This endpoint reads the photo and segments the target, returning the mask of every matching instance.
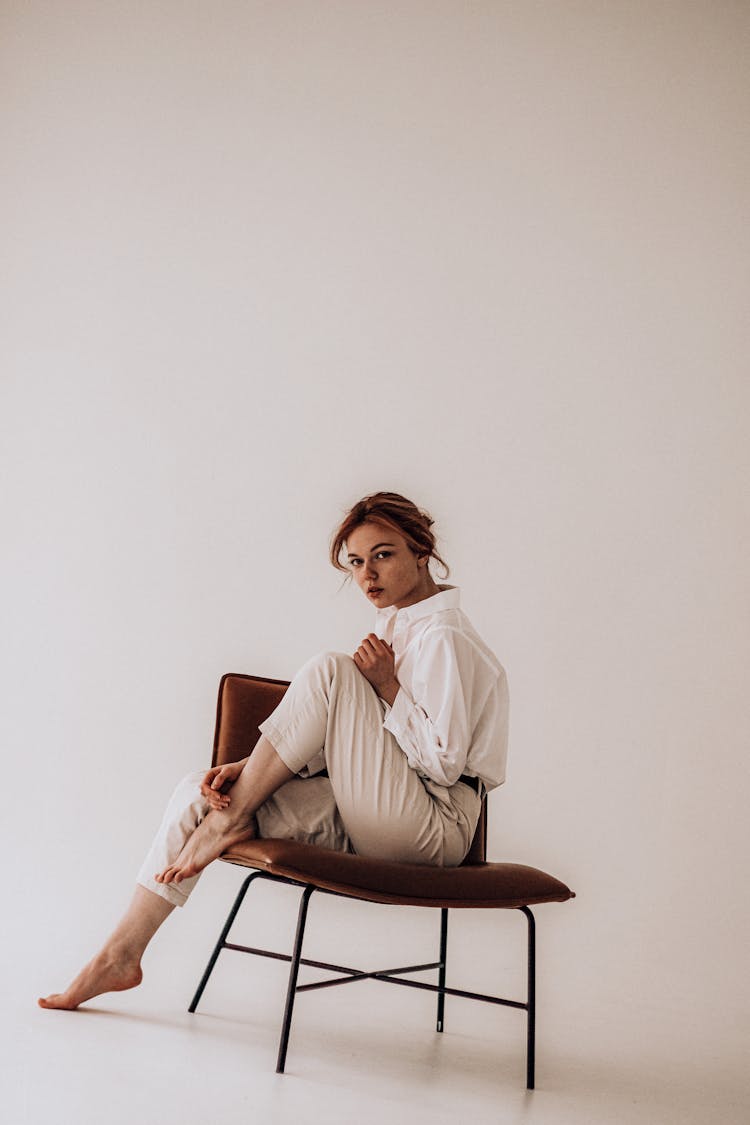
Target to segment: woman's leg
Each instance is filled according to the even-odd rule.
[[[85,1001],[104,992],[126,990],[137,986],[142,980],[141,958],[150,940],[175,907],[163,897],[137,885],[130,905],[113,933],[100,951],[75,979],[65,992],[38,999],[41,1008],[72,1010]]]
[[[286,766],[268,739],[261,737],[231,790],[231,803],[226,810],[210,810],[186,842],[176,859],[155,875],[156,883],[166,888],[196,876],[212,861],[233,845],[254,835],[253,817],[258,808],[282,786],[295,777],[295,772]]]
[[[208,810],[208,805],[200,792],[200,783],[206,771],[198,771],[187,776],[176,787],[168,803],[161,823],[137,877],[137,884],[131,903],[111,936],[97,955],[82,971],[65,992],[38,999],[40,1006],[46,1008],[73,1009],[86,1000],[104,992],[128,989],[137,986],[142,979],[141,960],[144,951],[154,934],[176,906],[183,906],[198,878],[187,880],[179,887],[161,887],[153,879],[154,871],[162,865],[175,859]]]
[[[310,661],[298,672],[277,709],[261,726],[262,736],[234,787],[228,810],[211,811],[189,840],[177,860],[157,878],[164,885],[174,885],[195,874],[237,842],[252,836],[252,815],[280,787],[319,759],[322,749],[337,804],[350,841],[359,854],[394,860],[453,865],[460,863],[471,842],[481,804],[474,791],[460,784],[449,789],[422,782],[393,737],[383,726],[383,710],[376,694],[349,656],[329,652]]]
[[[349,656],[329,652],[306,665],[303,689],[311,702],[317,699],[319,709],[325,708],[325,761],[339,812],[355,851],[361,855],[389,861],[451,866],[459,864],[470,847],[482,803],[473,789],[460,783],[448,788],[420,778],[392,734],[383,727],[384,708],[376,693]],[[294,765],[311,754],[313,748],[308,735],[310,703],[305,703],[301,691],[285,712],[288,691],[279,708],[261,728],[285,760]]]
[[[369,692],[375,707],[379,709],[377,698],[350,658],[333,653],[311,659],[294,678],[279,706],[268,720],[261,725],[262,734],[242,772],[232,788],[230,806],[224,810],[211,810],[188,840],[176,860],[155,876],[157,883],[166,889],[178,887],[184,880],[192,878],[233,845],[254,836],[254,815],[276,791],[295,778],[311,763],[321,764],[329,726],[331,668],[335,670],[336,660],[348,661]],[[295,731],[294,746],[286,746],[281,753],[277,751],[276,721]],[[265,734],[272,731],[273,743]]]
[[[184,881],[179,885],[162,885],[155,877],[174,863],[184,847],[211,808],[199,789],[206,770],[190,773],[178,783],[166,807],[161,824],[145,857],[136,878],[137,883],[177,906],[185,905],[198,880],[198,875]]]
[[[255,815],[258,837],[266,839],[285,839],[337,851],[349,852],[353,850],[337,806],[330,778],[326,776],[296,777],[281,787],[259,807]]]

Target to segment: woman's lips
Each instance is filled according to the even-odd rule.
[[[382,588],[376,588],[372,587],[367,592],[369,597],[375,597],[379,596],[383,592]]]

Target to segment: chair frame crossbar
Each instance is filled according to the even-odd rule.
[[[526,1084],[528,1089],[534,1089],[535,1073],[535,918],[526,905],[517,907],[526,917],[528,925],[527,978],[527,1001],[519,1001],[448,987],[446,983],[448,907],[439,907],[441,915],[439,960],[433,962],[375,971],[367,971],[301,957],[309,902],[314,892],[346,898],[354,897],[297,880],[263,871],[256,871],[247,876],[241,886],[189,1007],[189,1012],[195,1012],[220,954],[225,949],[281,960],[291,964],[276,1067],[277,1073],[284,1073],[295,999],[297,994],[351,983],[362,980],[375,980],[432,992],[438,995],[436,1031],[443,1032],[445,996],[452,996],[524,1010],[527,1014]],[[293,953],[288,954],[236,944],[228,941],[229,933],[251,883],[258,879],[302,888]],[[301,965],[340,974],[332,980],[322,980],[300,985],[297,981]],[[404,978],[404,974],[438,970],[438,984]]]

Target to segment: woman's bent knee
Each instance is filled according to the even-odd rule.
[[[359,673],[352,657],[345,653],[334,651],[324,651],[310,659],[300,672],[322,674],[324,678],[328,679],[348,677]]]
[[[193,806],[197,802],[202,799],[200,788],[202,780],[207,770],[198,770],[185,775],[177,784],[169,800],[167,809],[173,813],[177,810]]]
[[[325,651],[319,655],[318,659],[327,665],[333,667],[335,671],[347,673],[353,670],[357,671],[353,658],[348,654],[337,651]]]
[[[180,780],[175,788],[175,794],[180,793],[186,793],[200,791],[200,786],[207,770],[203,770],[193,771],[187,774]]]

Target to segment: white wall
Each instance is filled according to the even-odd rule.
[[[747,896],[747,413],[747,6],[730,3],[168,3],[91,3],[6,2],[1,9],[4,293],[2,301],[3,706],[0,715],[6,784],[4,827],[16,852],[9,878],[27,912],[49,907],[72,963],[114,917],[173,780],[208,758],[217,680],[226,669],[286,676],[319,648],[351,649],[369,627],[369,611],[326,564],[327,537],[344,508],[366,490],[397,488],[432,509],[468,612],[508,668],[513,700],[509,784],[490,799],[491,856],[547,867],[579,891],[575,904],[540,909],[548,1006],[577,1018],[596,997],[714,1012],[747,1010]],[[211,890],[203,890],[191,924],[218,925]],[[60,985],[61,961],[47,950],[42,987]]]

